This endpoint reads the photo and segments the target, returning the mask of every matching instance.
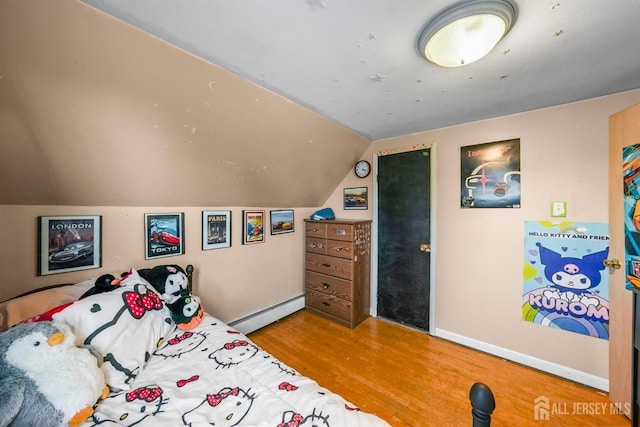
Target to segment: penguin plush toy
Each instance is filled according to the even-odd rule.
[[[120,285],[121,280],[117,278],[111,274],[104,274],[97,278],[94,283],[94,287],[87,290],[79,299],[82,299],[92,295],[111,291],[117,289]]]
[[[87,419],[93,412],[93,405],[101,398],[105,398],[108,392],[103,372],[98,365],[98,359],[87,349],[74,346],[75,337],[67,325],[46,321],[18,324],[0,334],[0,426],[77,426]]]

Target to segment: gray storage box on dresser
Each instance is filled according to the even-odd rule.
[[[305,219],[306,226],[305,279],[305,306],[307,310],[349,327],[353,328],[367,318],[370,310],[371,220],[325,220],[317,221]]]

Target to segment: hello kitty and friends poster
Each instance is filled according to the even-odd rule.
[[[607,259],[609,249],[609,224],[597,223],[575,222],[525,221],[522,316],[525,321],[608,340],[609,336],[609,282],[608,271],[602,262]]]

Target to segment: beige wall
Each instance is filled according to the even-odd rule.
[[[304,227],[303,218],[309,216],[313,209],[295,209],[295,232],[272,236],[267,230],[265,243],[242,246],[242,208],[214,208],[232,210],[232,247],[201,251],[201,211],[213,209],[209,207],[89,207],[21,206],[1,205],[0,210],[0,223],[5,225],[9,231],[5,244],[0,245],[0,257],[3,274],[2,285],[0,289],[0,301],[27,290],[51,284],[75,282],[97,277],[105,272],[117,275],[131,268],[143,268],[161,264],[194,265],[196,269],[194,292],[200,296],[207,311],[228,322],[265,308],[303,293],[303,249]],[[36,218],[40,215],[97,215],[102,215],[102,268],[68,273],[36,277]],[[185,212],[185,255],[144,260],[144,213]],[[250,207],[250,209],[265,209],[268,220],[270,208]]]
[[[316,208],[296,208],[296,233],[267,237],[265,244],[242,246],[240,240],[242,206],[249,203],[272,204],[288,208],[326,203],[342,218],[373,218],[373,176],[361,181],[345,171],[358,156],[372,160],[376,151],[428,142],[436,144],[436,173],[434,193],[435,326],[438,330],[607,379],[608,375],[608,342],[521,321],[523,226],[526,220],[548,219],[551,200],[567,200],[569,221],[608,222],[607,171],[608,116],[640,100],[640,90],[587,101],[374,142],[370,142],[286,100],[174,48],[78,2],[67,0],[58,2],[2,2],[0,6],[0,64],[3,73],[0,90],[0,203],[0,219],[8,238],[0,248],[0,266],[3,272],[0,300],[29,289],[57,282],[69,282],[159,263],[193,264],[197,267],[196,288],[208,310],[227,322],[303,293],[303,220]],[[465,210],[459,208],[459,147],[512,138],[521,138],[522,208]],[[60,214],[103,214],[103,268],[43,277],[36,277],[36,216]],[[144,261],[143,213],[169,211],[186,213],[186,255],[153,261]],[[200,250],[201,210],[233,204],[233,247],[226,249]],[[354,186],[369,186],[372,197],[367,211],[342,211],[342,190]],[[150,175],[149,163],[159,168]]]
[[[285,98],[174,47],[76,0],[40,1],[0,1],[0,222],[10,229],[8,244],[0,245],[0,266],[4,272],[0,300],[24,291],[52,283],[80,281],[108,272],[117,274],[132,267],[144,267],[163,263],[194,264],[197,269],[196,291],[201,294],[206,308],[227,322],[302,293],[302,231],[267,238],[267,243],[243,247],[240,238],[242,206],[297,208],[296,217],[301,228],[303,216],[327,198],[352,164],[372,142]],[[36,277],[36,216],[87,214],[103,216],[103,267],[96,270]],[[169,211],[186,212],[186,255],[151,261],[144,261],[143,213]],[[233,247],[207,251],[200,250],[201,210],[233,205]]]
[[[491,351],[491,346],[529,358],[560,365],[604,379],[608,378],[608,341],[521,321],[524,222],[528,220],[550,220],[550,201],[565,200],[567,204],[567,220],[574,221],[608,223],[608,116],[640,101],[640,89],[601,98],[384,140],[376,141],[364,157],[373,160],[374,153],[386,149],[422,143],[433,142],[436,148],[436,179],[434,191],[434,216],[436,231],[433,252],[436,258],[435,271],[435,327],[440,335],[465,337],[472,345],[475,339]],[[521,209],[483,209],[469,210],[460,208],[460,147],[512,138],[521,138],[522,205]],[[350,174],[330,198],[329,203],[337,206],[342,188],[357,185],[373,186],[373,179],[368,179],[364,185]],[[372,218],[373,212],[361,211]],[[610,254],[619,258],[623,254]]]
[[[608,375],[608,341],[532,324],[521,321],[523,242],[524,221],[548,219],[551,200],[567,200],[568,220],[591,222],[608,222],[608,116],[640,100],[640,89],[612,96],[375,142],[364,158],[372,159],[376,151],[433,141],[436,148],[436,175],[434,193],[434,219],[436,230],[434,242],[436,309],[435,327],[438,333],[453,334],[477,342],[605,379]],[[303,293],[303,219],[317,208],[296,209],[296,232],[267,238],[264,244],[242,246],[240,238],[242,208],[233,208],[233,244],[231,248],[204,251],[200,250],[201,210],[214,207],[78,207],[1,205],[0,221],[9,231],[8,243],[0,246],[5,285],[0,289],[0,300],[23,290],[58,282],[77,281],[108,272],[118,273],[131,267],[145,267],[161,263],[193,264],[197,267],[196,291],[202,298],[206,309],[227,322]],[[469,210],[459,209],[459,147],[510,138],[521,138],[522,208]],[[58,214],[103,214],[103,268],[74,273],[39,277],[35,276],[36,216]],[[143,213],[180,211],[186,214],[186,255],[150,261],[144,261]],[[373,198],[367,211],[343,211],[342,206],[343,187],[366,186],[373,190],[373,176],[360,181],[350,171],[323,206],[332,207],[339,218],[373,218]]]
[[[285,98],[185,52],[76,0],[26,1],[0,1],[0,204],[30,205],[121,206],[224,206],[269,205],[313,207],[325,200],[353,163],[372,142]]]

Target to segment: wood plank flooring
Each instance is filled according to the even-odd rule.
[[[471,408],[468,398],[470,387],[478,380],[488,385],[494,393],[496,405],[491,421],[491,427],[562,426],[630,426],[630,421],[623,415],[617,414],[610,404],[606,393],[584,386],[399,325],[383,320],[370,318],[352,330],[303,310],[249,335],[256,344],[299,372],[340,395],[362,410],[376,414],[395,427],[409,426],[418,427],[472,426]],[[535,416],[535,401],[541,397],[549,410],[548,421]]]

